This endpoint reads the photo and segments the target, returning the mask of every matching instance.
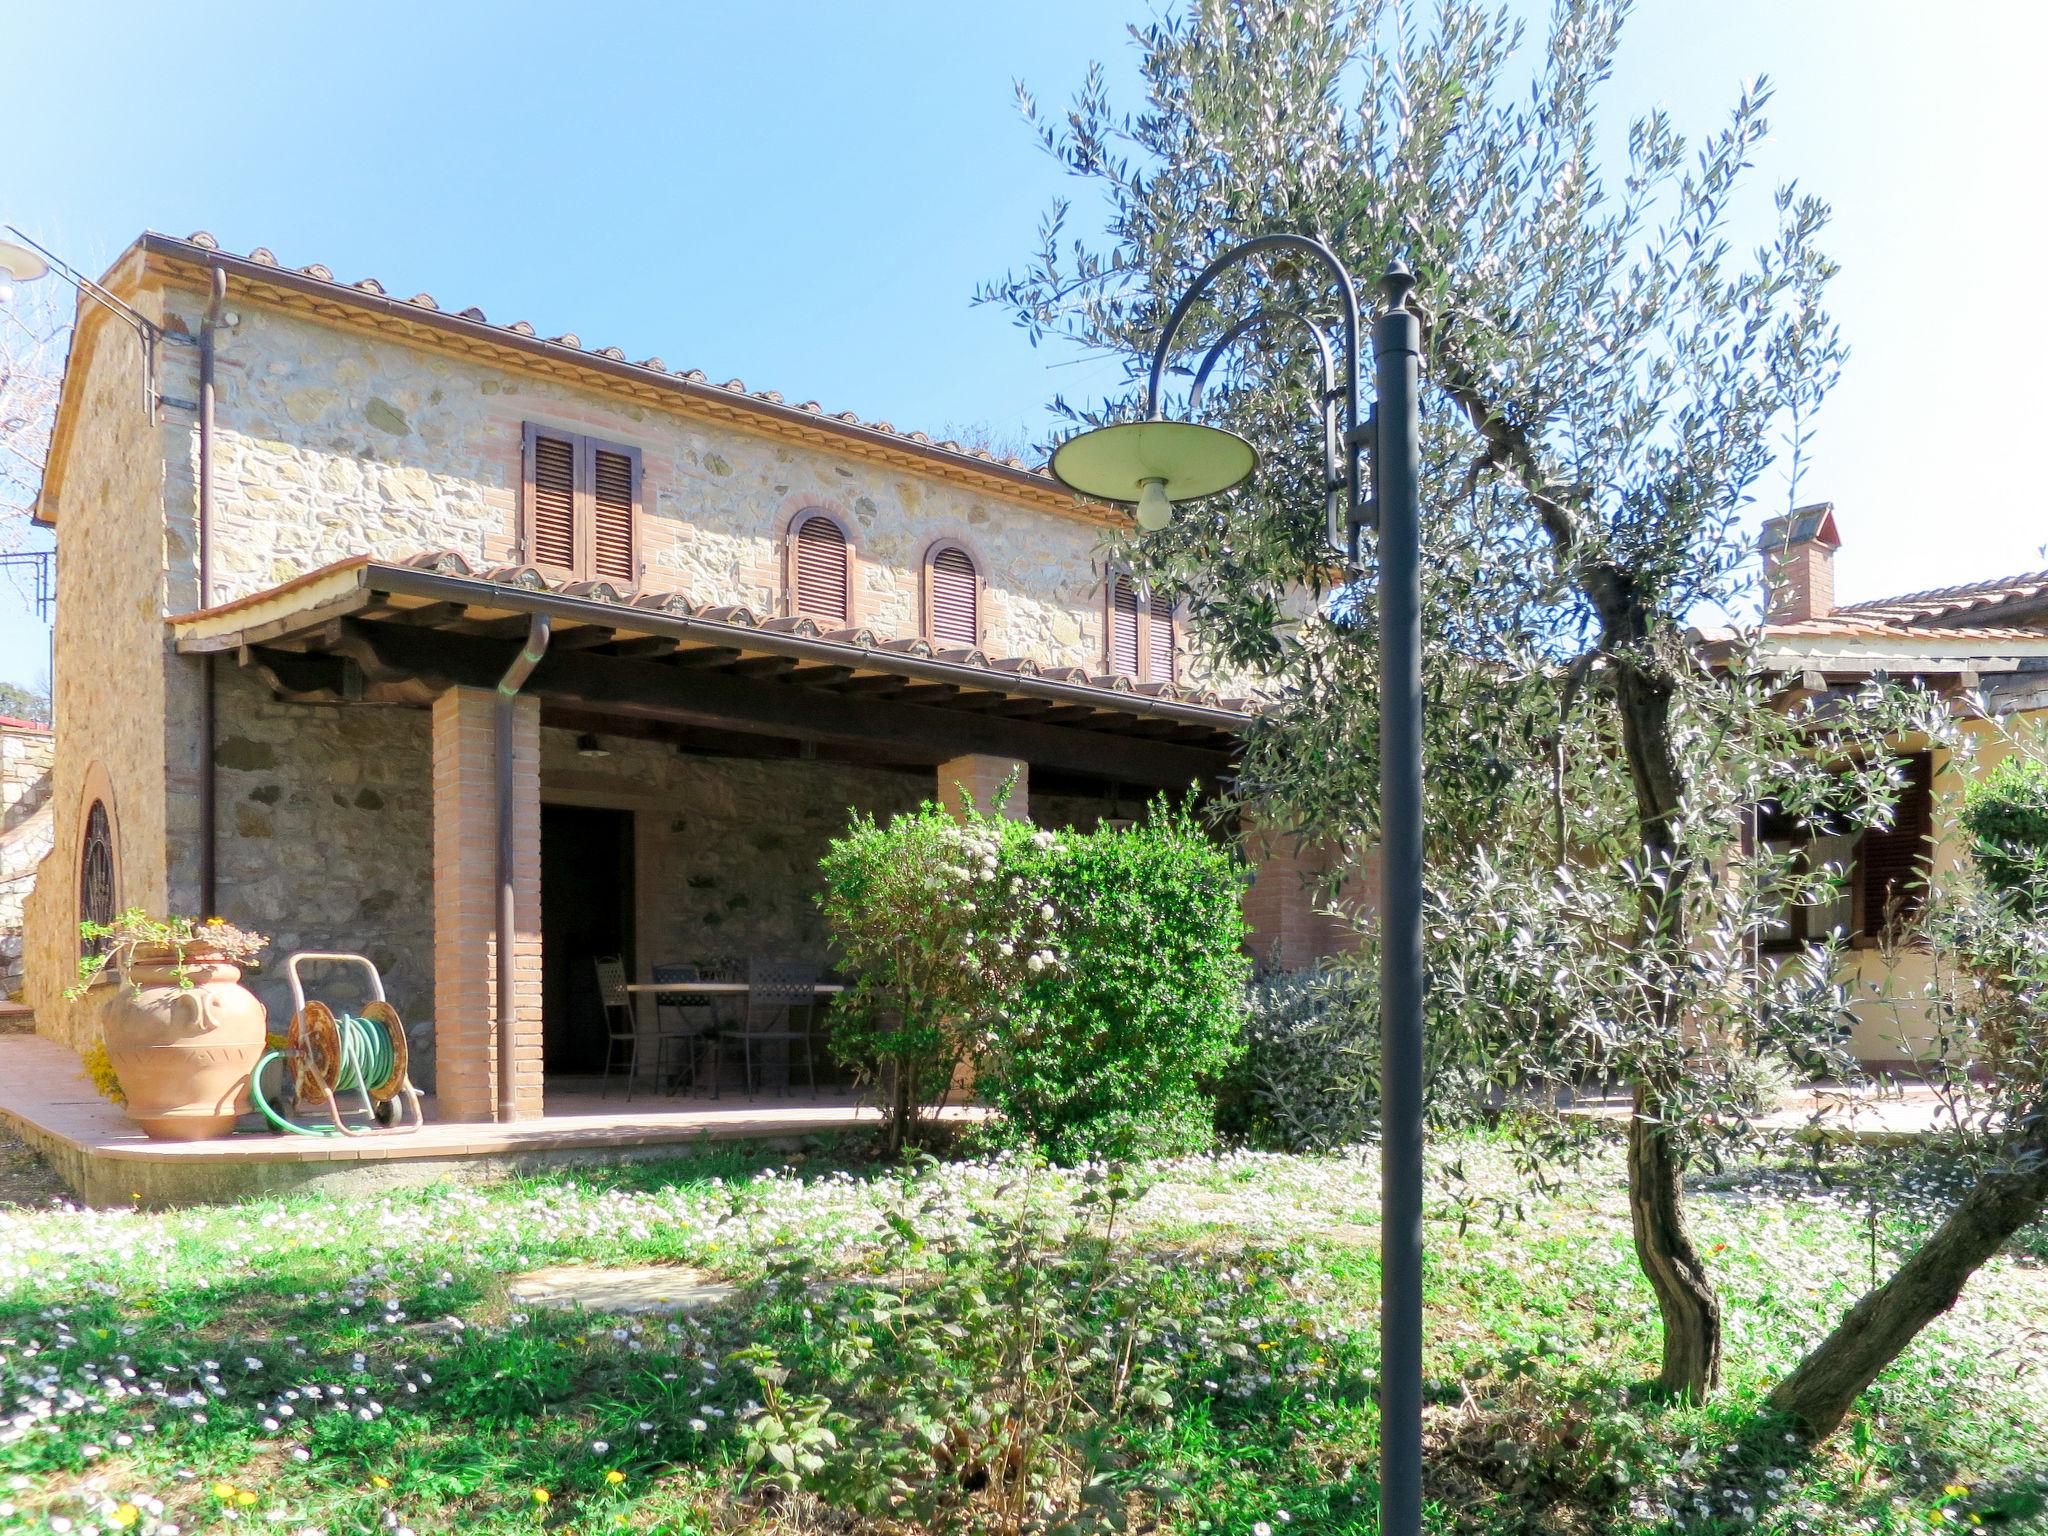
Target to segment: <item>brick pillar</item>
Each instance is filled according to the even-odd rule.
[[[958,814],[968,796],[983,813],[996,809],[998,796],[1014,774],[1015,782],[1000,810],[1009,820],[1029,820],[1029,764],[1015,759],[971,753],[948,761],[937,768],[939,803]]]
[[[454,687],[438,696],[432,710],[436,1071],[440,1116],[452,1121],[491,1121],[498,1118],[496,698],[492,690]],[[515,941],[514,1119],[536,1119],[542,1114],[539,743],[539,701],[523,696],[514,702],[513,758]]]
[[[1249,947],[1268,970],[1300,970],[1353,946],[1356,937],[1350,923],[1324,910],[1335,904],[1347,911],[1370,910],[1377,887],[1377,850],[1345,869],[1333,898],[1329,878],[1338,857],[1335,850],[1299,845],[1291,835],[1263,829],[1247,837],[1245,851],[1253,866],[1253,881],[1243,900],[1244,915],[1252,931]]]

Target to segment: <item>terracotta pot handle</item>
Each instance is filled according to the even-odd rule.
[[[180,990],[174,997],[174,1006],[182,1006],[189,1003],[193,1011],[191,1025],[201,1032],[214,1027],[208,1018],[204,999],[197,986]]]

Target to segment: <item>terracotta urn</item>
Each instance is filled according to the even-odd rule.
[[[267,1019],[262,1002],[239,982],[241,968],[202,943],[180,946],[140,946],[128,957],[122,984],[103,1006],[101,1021],[107,1053],[127,1101],[127,1112],[153,1139],[202,1140],[227,1134],[237,1117],[249,1109],[250,1074],[265,1048]]]

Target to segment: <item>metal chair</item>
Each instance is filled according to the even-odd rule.
[[[671,1048],[680,1048],[690,1087],[696,1087],[698,1051],[696,1047],[717,1032],[720,1023],[715,998],[679,993],[654,993],[656,1028],[657,1078],[666,1080]],[[703,976],[695,964],[656,964],[650,969],[653,983],[683,983],[717,979]],[[680,1023],[673,1029],[662,1028],[664,1016],[675,1016],[679,1021],[691,1013],[701,1014],[701,1021],[693,1027]]]
[[[820,971],[815,964],[753,960],[748,965],[745,1019],[740,1029],[720,1033],[720,1046],[736,1042],[741,1046],[744,1078],[750,1098],[756,1092],[756,1048],[780,1044],[791,1054],[800,1043],[803,1048],[810,1091],[816,1092],[815,1052],[810,1024]],[[781,1092],[786,1096],[792,1062],[786,1058]],[[715,1069],[713,1096],[718,1097],[719,1083]],[[796,1025],[799,1013],[803,1020],[802,1028]]]
[[[623,1053],[626,1072],[626,1098],[630,1099],[641,1061],[639,1025],[631,994],[627,990],[627,974],[622,957],[613,956],[594,959],[599,995],[606,1023],[607,1041],[601,1096],[608,1095],[610,1081]]]

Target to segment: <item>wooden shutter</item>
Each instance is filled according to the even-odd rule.
[[[929,561],[927,572],[930,639],[955,646],[971,647],[978,644],[978,575],[971,556],[957,546],[947,546],[936,552]]]
[[[573,570],[575,565],[575,504],[577,443],[574,438],[542,434],[529,424],[526,429],[526,476],[524,558],[527,563]]]
[[[593,445],[590,573],[596,577],[633,583],[638,575],[634,534],[635,513],[637,501],[638,457],[634,452]]]
[[[1140,603],[1136,584],[1129,575],[1119,574],[1113,578],[1110,606],[1109,662],[1112,673],[1137,678],[1139,670],[1140,648],[1139,639]]]
[[[804,517],[797,526],[792,557],[792,581],[795,613],[843,625],[850,622],[850,578],[847,539],[833,519],[815,514]]]
[[[1156,592],[1151,595],[1149,603],[1149,627],[1147,635],[1146,680],[1154,682],[1177,682],[1178,663],[1177,642],[1174,619],[1176,606],[1168,597]]]
[[[1903,782],[1890,830],[1868,830],[1863,834],[1857,874],[1862,912],[1861,931],[1874,936],[1882,933],[1888,922],[1916,916],[1923,902],[1932,827],[1932,757],[1925,751],[1902,758]]]

